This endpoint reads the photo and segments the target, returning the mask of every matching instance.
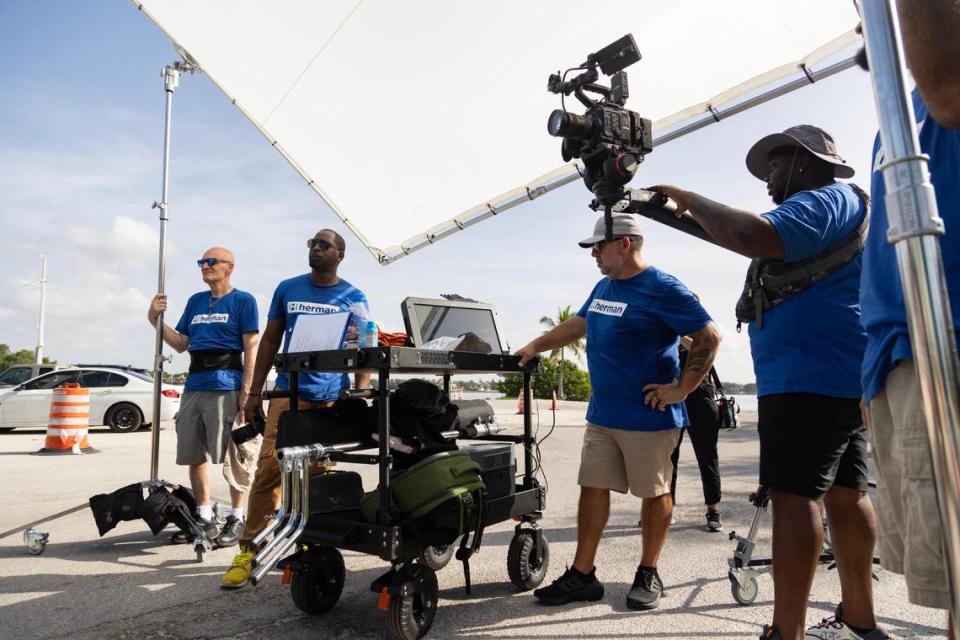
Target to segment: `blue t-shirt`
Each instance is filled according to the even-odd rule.
[[[590,423],[605,427],[639,431],[656,431],[686,426],[689,422],[683,402],[671,405],[663,412],[645,406],[643,387],[649,383],[666,384],[678,379],[680,373],[678,352],[679,336],[691,334],[705,327],[712,320],[693,293],[675,278],[654,267],[649,267],[637,275],[625,280],[602,279],[577,314],[585,319],[587,327],[586,350],[592,392],[586,418]]]
[[[859,372],[865,344],[865,334],[860,322],[859,288],[862,254],[858,254],[844,266],[807,289],[764,312],[762,329],[750,322],[749,333],[759,396],[783,393],[809,393],[842,398],[860,398]],[[774,226],[783,245],[785,262],[794,262],[812,257],[846,238],[858,228],[865,214],[864,203],[848,184],[836,182],[821,188],[796,193],[771,212],[763,214]]]
[[[282,281],[275,290],[268,315],[269,320],[280,319],[284,321],[284,341],[283,352],[286,353],[296,320],[302,315],[336,313],[349,310],[351,305],[360,303],[366,310],[367,300],[365,294],[342,278],[336,285],[320,286],[312,284],[309,273]],[[349,387],[349,378],[346,374],[324,373],[302,373],[299,378],[300,397],[305,400],[315,402],[332,400],[338,397],[341,390]],[[289,388],[288,374],[282,372],[277,379],[277,387],[284,390]]]
[[[886,192],[882,172],[878,169],[885,161],[878,135],[873,148],[873,171],[871,189],[873,209],[867,243],[864,253],[864,265],[861,282],[862,321],[867,333],[867,344],[862,366],[862,380],[865,401],[869,401],[883,389],[887,375],[899,361],[913,359],[895,247],[887,242],[888,219],[884,201]],[[960,337],[960,130],[944,128],[930,116],[916,89],[913,94],[913,103],[918,125],[921,151],[931,157],[928,166],[935,190],[938,211],[945,224],[946,234],[939,238],[955,330]]]
[[[244,351],[242,335],[259,332],[259,319],[256,301],[252,294],[234,289],[219,299],[214,299],[209,291],[196,293],[190,297],[176,328],[176,332],[189,337],[188,351],[213,350]],[[241,389],[243,377],[243,370],[213,370],[188,374],[185,386],[186,391],[229,391]]]

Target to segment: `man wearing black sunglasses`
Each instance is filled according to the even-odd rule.
[[[201,527],[209,539],[219,547],[235,545],[243,526],[246,495],[250,487],[259,442],[254,440],[237,447],[230,437],[230,432],[249,391],[257,345],[259,322],[256,301],[251,294],[235,289],[230,280],[236,262],[231,251],[216,246],[206,251],[197,262],[203,280],[210,290],[191,295],[175,329],[163,324],[163,340],[178,352],[189,351],[192,359],[176,423],[177,441],[177,464],[189,466],[189,477],[196,500]],[[223,474],[230,487],[232,508],[222,529],[215,520],[211,501],[210,464],[223,464]],[[149,322],[155,327],[160,313],[167,310],[166,294],[158,294],[152,301],[148,314]],[[180,531],[170,540],[175,543],[189,542],[191,537]]]
[[[253,373],[252,390],[244,406],[244,417],[248,422],[258,415],[263,415],[262,399],[259,393],[273,364],[273,360],[283,343],[286,350],[297,319],[301,316],[351,311],[366,316],[368,307],[365,294],[338,275],[338,268],[345,255],[345,240],[333,230],[323,229],[307,241],[310,272],[282,281],[275,289]],[[265,526],[268,518],[278,508],[280,499],[280,473],[275,454],[277,430],[280,415],[290,407],[288,399],[274,399],[270,402],[259,461],[249,501],[249,518],[240,539],[240,553],[235,557],[231,567],[221,578],[221,587],[231,589],[243,587],[248,581],[256,552],[251,541]],[[301,373],[299,377],[299,409],[308,409],[331,404],[350,383],[347,374],[317,373]],[[356,388],[369,387],[370,374],[356,374]],[[283,372],[277,379],[277,388],[288,390],[288,376]]]

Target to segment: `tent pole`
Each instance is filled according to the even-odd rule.
[[[944,232],[927,166],[927,158],[921,155],[911,98],[905,88],[905,70],[898,19],[891,0],[863,0],[863,26],[885,158],[882,168],[885,184],[889,227],[887,238],[895,246],[915,362],[918,374],[931,452],[951,597],[951,612],[954,625],[953,640],[960,640],[960,480],[960,405],[958,397],[960,374],[957,358],[956,340],[938,239]]]

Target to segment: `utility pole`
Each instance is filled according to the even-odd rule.
[[[40,365],[43,361],[44,339],[45,313],[45,298],[47,279],[47,256],[42,253],[41,260],[41,278],[39,282],[40,288],[40,300],[38,324],[38,329],[37,346],[35,352],[35,363]]]

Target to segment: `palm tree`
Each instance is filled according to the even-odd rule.
[[[548,354],[551,359],[560,361],[557,384],[557,394],[560,399],[564,399],[563,382],[563,375],[565,360],[565,350],[568,349],[577,357],[582,357],[585,347],[585,341],[581,338],[570,344],[553,350]],[[549,330],[577,315],[572,310],[571,306],[568,305],[564,308],[558,309],[558,313],[556,318],[552,318],[548,316],[541,317],[540,324]]]

